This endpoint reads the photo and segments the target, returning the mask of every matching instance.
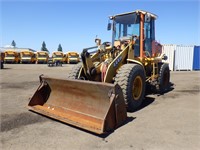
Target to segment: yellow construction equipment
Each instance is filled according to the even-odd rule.
[[[50,78],[43,76],[40,78],[41,84],[28,105],[31,110],[84,129],[100,134],[110,131],[123,124],[127,117],[127,111],[134,111],[140,106],[145,96],[145,90],[148,85],[159,92],[164,92],[169,87],[170,74],[168,64],[162,63],[162,59],[166,59],[166,57],[157,53],[161,47],[159,43],[155,41],[155,25],[156,15],[146,11],[136,10],[136,11],[115,15],[108,18],[113,22],[108,24],[108,30],[112,30],[112,42],[107,42],[101,43],[101,39],[95,39],[96,46],[84,49],[81,55],[82,62],[73,67],[66,80]]]

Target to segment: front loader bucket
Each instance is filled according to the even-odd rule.
[[[40,79],[41,84],[31,99],[28,105],[29,109],[36,112],[61,121],[90,131],[95,133],[100,134],[111,131],[122,124],[126,119],[127,116],[126,109],[121,89],[118,85],[103,83],[87,81],[79,80],[69,80],[50,78],[42,76]]]

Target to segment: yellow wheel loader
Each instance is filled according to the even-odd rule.
[[[28,105],[31,110],[64,122],[98,134],[100,134],[111,131],[123,124],[127,117],[127,111],[133,111],[139,107],[144,99],[146,86],[149,85],[160,92],[164,92],[169,85],[170,75],[168,64],[162,63],[162,59],[166,59],[166,56],[160,55],[162,47],[159,43],[155,41],[155,25],[156,15],[142,10],[137,10],[135,11],[116,15],[109,17],[108,30],[112,30],[112,42],[107,42],[101,43],[101,39],[95,39],[96,46],[91,47],[84,49],[81,55],[82,62],[76,65],[65,80],[52,78],[41,76],[40,79],[41,84],[31,99]]]

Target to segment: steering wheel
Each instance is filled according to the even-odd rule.
[[[148,51],[144,51],[145,55],[147,55],[147,58],[149,56],[150,57],[151,56],[149,52]]]
[[[120,41],[127,41],[133,39],[135,40],[139,38],[139,36],[130,34],[126,34],[129,36],[124,36],[119,38]]]

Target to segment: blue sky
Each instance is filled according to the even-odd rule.
[[[35,50],[40,50],[43,41],[45,41],[47,48],[50,52],[57,50],[59,44],[61,44],[64,52],[76,50],[75,51],[81,52],[83,48],[89,47],[95,45],[94,40],[96,35],[104,41],[111,41],[111,32],[107,30],[108,16],[125,12],[133,11],[137,9],[147,10],[158,15],[158,18],[156,22],[156,39],[162,44],[179,44],[192,45],[190,44],[200,45],[200,1],[196,0],[186,0],[182,1],[180,0],[174,1],[170,0],[166,1],[162,0],[106,0],[99,1],[73,0],[62,0],[58,1],[52,0],[44,0],[42,1],[36,0],[18,1],[10,0],[4,0],[0,2],[0,47],[11,44],[12,40],[15,40],[17,47],[24,48],[31,48]]]

